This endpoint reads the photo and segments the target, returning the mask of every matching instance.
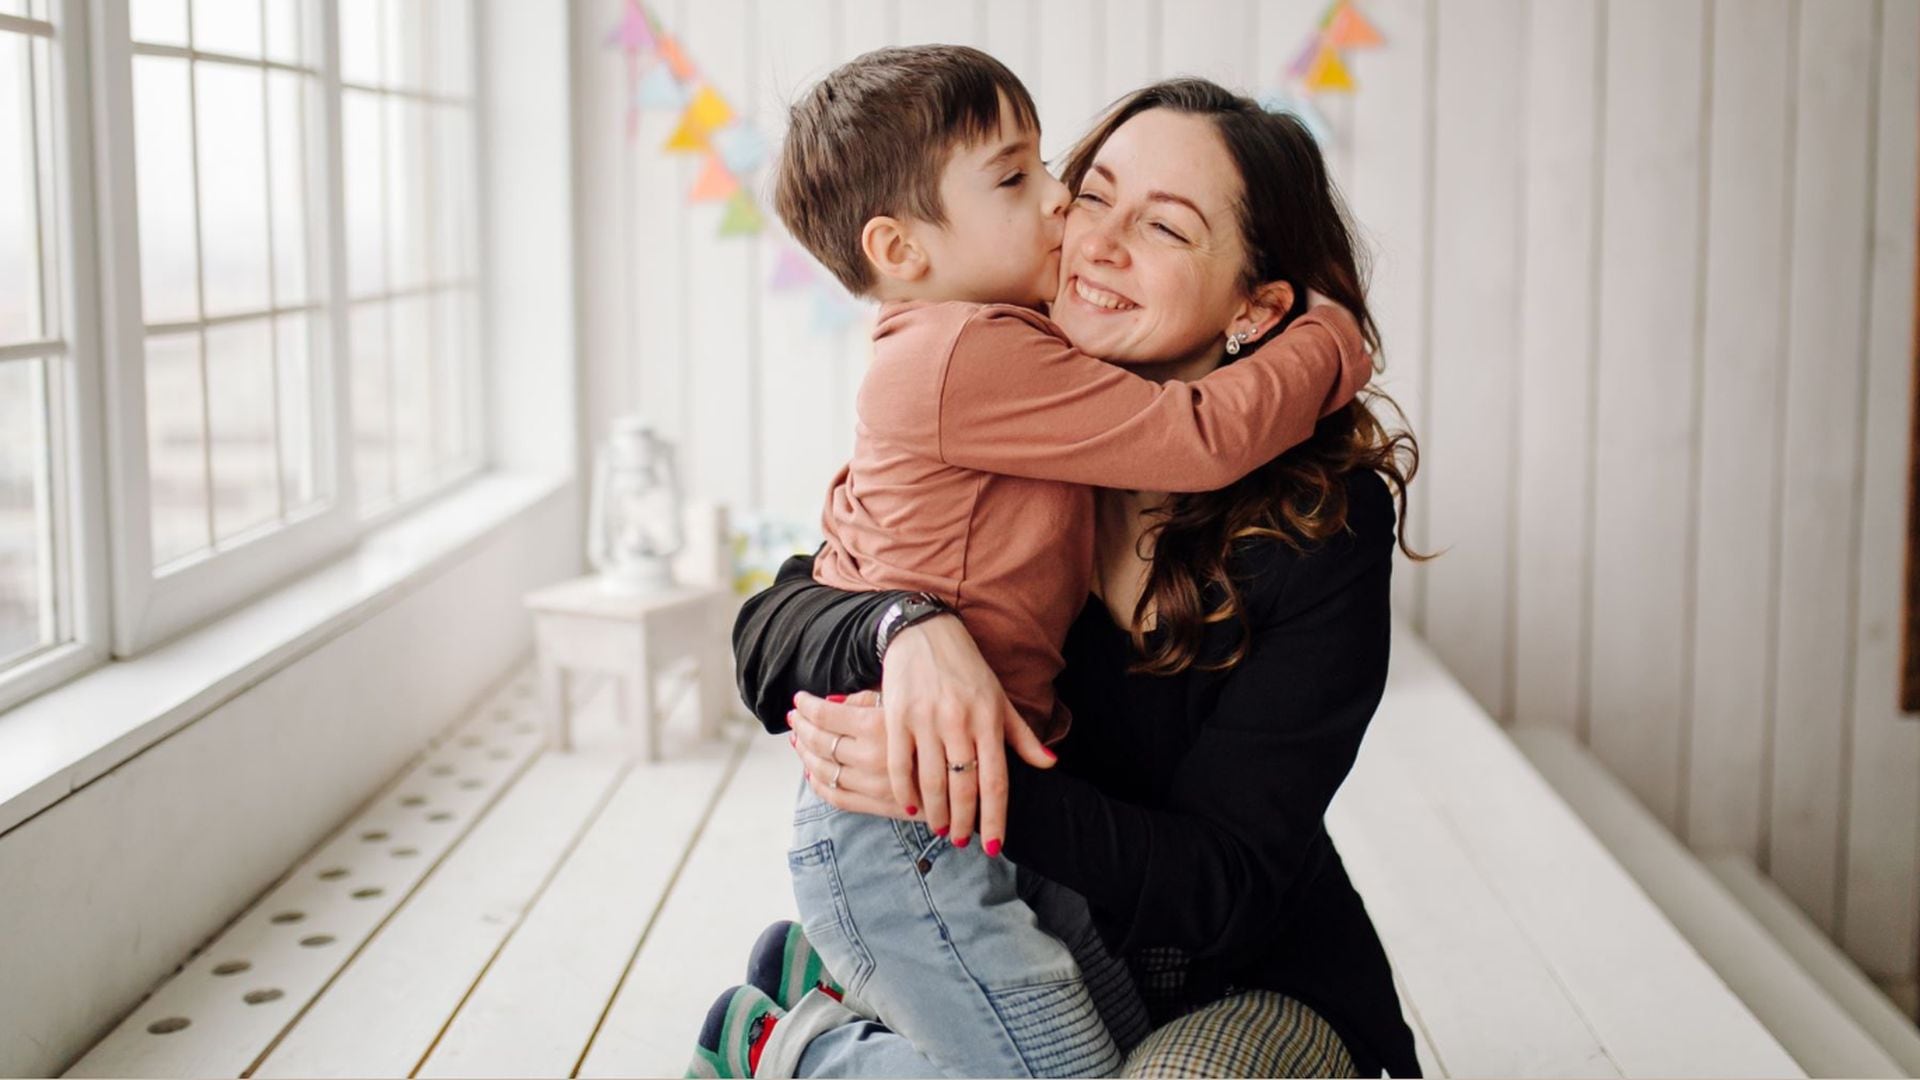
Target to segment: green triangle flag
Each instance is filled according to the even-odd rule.
[[[755,235],[763,228],[764,220],[752,195],[742,187],[727,202],[726,211],[719,228],[719,236]]]

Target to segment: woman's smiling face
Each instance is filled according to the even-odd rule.
[[[1238,168],[1212,121],[1200,116],[1155,107],[1132,117],[1115,130],[1098,151],[1069,210],[1062,249],[1060,289],[1050,314],[1079,348],[1107,361],[1128,364],[1180,364],[1218,356],[1232,316],[1245,299],[1244,281],[1247,253],[1237,210],[1244,189]]]

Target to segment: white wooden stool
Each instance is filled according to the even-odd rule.
[[[697,667],[697,686],[701,736],[718,737],[723,718],[731,714],[734,694],[730,633],[734,609],[730,591],[718,585],[682,585],[657,594],[627,595],[605,591],[598,578],[590,575],[528,593],[524,601],[533,614],[538,666],[558,750],[571,750],[568,684],[574,674],[595,671],[613,679],[616,695],[616,713],[647,762],[659,760],[661,718],[655,698],[656,679],[668,666],[691,659]]]

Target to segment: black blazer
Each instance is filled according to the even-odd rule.
[[[1228,563],[1249,618],[1209,626],[1202,661],[1225,657],[1249,632],[1247,656],[1231,670],[1155,677],[1125,671],[1137,654],[1099,600],[1090,598],[1068,635],[1058,690],[1075,717],[1054,770],[1034,769],[1011,757],[1006,857],[1085,895],[1105,942],[1122,957],[1162,949],[1187,956],[1190,1000],[1209,1000],[1237,988],[1266,988],[1296,997],[1334,1025],[1364,1076],[1421,1074],[1383,948],[1324,826],[1325,809],[1349,770],[1385,686],[1390,640],[1389,582],[1395,518],[1392,495],[1378,474],[1360,471],[1347,477],[1348,530],[1302,552],[1274,539],[1242,541]],[[770,732],[783,733],[794,692],[840,693],[880,684],[872,643],[879,615],[898,593],[846,593],[812,582],[810,557],[796,556],[783,566],[774,584],[745,603],[733,639],[742,696]]]

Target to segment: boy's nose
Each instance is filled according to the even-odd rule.
[[[1049,175],[1048,179],[1050,186],[1043,202],[1043,212],[1049,216],[1063,216],[1072,194],[1064,183]]]

